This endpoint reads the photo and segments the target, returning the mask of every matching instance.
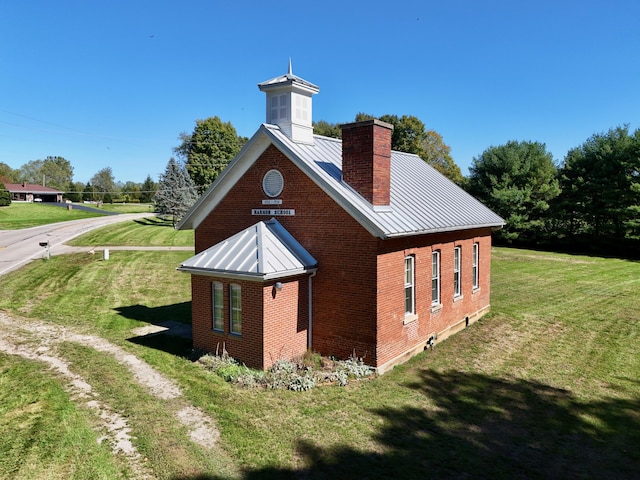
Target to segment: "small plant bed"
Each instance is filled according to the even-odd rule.
[[[304,391],[309,390],[319,385],[335,385],[344,386],[348,384],[350,380],[359,380],[372,378],[375,374],[374,369],[363,363],[361,359],[354,357],[344,360],[340,360],[323,357],[317,354],[307,353],[299,361],[277,360],[270,369],[263,371],[251,369],[235,360],[225,351],[220,355],[211,353],[195,352],[194,357],[198,363],[206,370],[216,374],[228,382],[247,388],[284,389],[296,391]]]

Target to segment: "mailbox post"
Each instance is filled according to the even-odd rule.
[[[39,242],[39,245],[44,248],[46,249],[46,259],[49,260],[50,258],[50,246],[48,241],[44,242]]]

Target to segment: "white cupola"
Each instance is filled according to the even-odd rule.
[[[266,123],[277,125],[292,140],[300,143],[313,144],[312,107],[312,95],[319,92],[319,87],[297,76],[292,73],[291,61],[289,61],[288,73],[258,84],[259,89],[266,93]]]

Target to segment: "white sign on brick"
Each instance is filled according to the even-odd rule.
[[[257,216],[295,216],[295,209],[252,209],[252,215]]]

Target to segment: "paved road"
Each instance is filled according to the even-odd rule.
[[[119,212],[114,212],[98,208],[94,204],[74,203],[72,208],[75,210],[81,210],[95,213],[99,213],[105,215],[119,215]],[[65,202],[48,202],[47,205],[60,206],[58,207],[68,208],[69,204]]]
[[[18,230],[0,230],[0,275],[19,268],[33,259],[45,257],[47,252],[45,247],[40,246],[40,243],[48,243],[51,255],[70,251],[68,247],[62,244],[90,230],[110,224],[154,215],[150,213],[139,213],[137,214],[123,214],[94,218],[69,221]]]

